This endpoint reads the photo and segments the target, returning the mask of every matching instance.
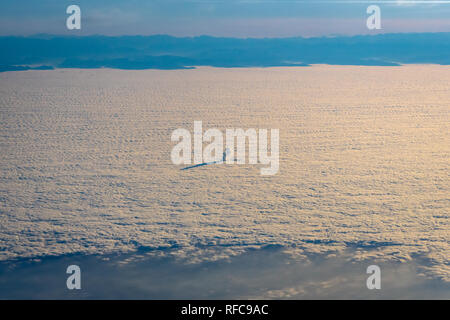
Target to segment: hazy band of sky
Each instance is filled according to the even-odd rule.
[[[335,0],[325,1],[303,0],[272,1],[264,0],[230,0],[226,1],[214,0],[133,0],[126,1],[112,0],[44,0],[38,1],[28,0],[16,1],[0,0],[0,35],[28,35],[40,33],[90,35],[94,34],[113,35],[139,34],[141,35],[166,34],[177,36],[188,36],[205,35],[235,37],[269,37],[314,36],[337,34],[356,34],[406,32],[450,32],[450,1],[422,1],[415,3],[408,1],[359,1]],[[82,13],[82,30],[67,30],[65,22],[67,17],[66,8],[72,4],[80,5]],[[366,8],[371,4],[379,4],[382,15],[382,29],[378,31],[368,30],[366,26],[367,13]]]

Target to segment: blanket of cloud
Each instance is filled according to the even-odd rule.
[[[81,37],[44,35],[28,37],[0,37],[0,71],[20,70],[34,66],[66,68],[98,68],[103,67],[123,69],[181,69],[195,66],[240,67],[301,66],[312,64],[353,65],[376,65],[381,66],[419,63],[450,64],[450,33],[411,33],[407,34],[386,34],[371,36],[345,36],[310,38],[273,38],[257,39],[219,38],[207,36],[179,38],[165,35],[145,36],[120,36],[116,37],[100,36],[89,36]]]
[[[450,281],[449,207],[450,135],[449,83],[450,66],[414,65],[397,67],[349,66],[320,66],[304,68],[201,68],[185,70],[120,70],[106,69],[84,70],[68,69],[10,72],[0,74],[0,261],[74,254],[106,254],[147,249],[168,254],[190,263],[225,260],[254,248],[276,245],[293,256],[330,255],[340,257],[350,249],[352,261],[415,263],[420,274],[446,283]],[[203,128],[280,128],[280,172],[273,176],[260,176],[260,165],[214,165],[183,171],[170,161],[172,131],[178,128],[193,130],[194,120],[203,120]]]

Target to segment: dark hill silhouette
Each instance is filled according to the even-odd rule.
[[[370,36],[346,36],[311,38],[273,38],[257,39],[219,38],[206,36],[178,38],[164,35],[146,36],[122,36],[118,37],[98,36],[77,37],[42,35],[27,37],[0,37],[0,71],[19,70],[30,65],[40,66],[45,69],[52,68],[98,68],[102,67],[124,69],[180,69],[198,66],[234,67],[306,66],[312,64],[351,65],[371,65],[380,66],[421,63],[450,65],[450,33],[407,33],[405,34],[385,34]]]

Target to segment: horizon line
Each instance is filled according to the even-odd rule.
[[[324,38],[334,38],[341,37],[345,38],[360,37],[387,36],[385,35],[414,35],[421,34],[425,35],[450,34],[450,31],[426,31],[422,32],[412,31],[410,32],[379,32],[375,34],[362,33],[360,34],[335,34],[312,36],[301,36],[303,35],[293,36],[267,37],[243,37],[221,36],[203,34],[191,36],[180,36],[160,33],[144,35],[145,34],[129,34],[117,35],[95,34],[78,35],[74,34],[62,34],[40,33],[25,35],[0,35],[0,38],[4,38],[11,37],[20,38],[49,37],[74,38],[101,37],[113,38],[130,37],[168,37],[181,39],[186,38],[199,38],[204,37],[222,39],[240,39],[238,40],[253,39],[259,40],[268,39],[294,39],[299,38],[303,39]]]

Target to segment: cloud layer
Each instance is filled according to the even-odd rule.
[[[419,266],[420,272],[445,281],[450,281],[449,252],[449,117],[448,100],[449,66],[429,66],[396,67],[318,66],[297,68],[160,70],[134,71],[112,70],[68,70],[11,72],[0,74],[0,145],[0,236],[0,260],[80,253],[106,254],[147,248],[172,252],[176,256],[194,261],[210,259],[209,248],[219,250],[212,256],[222,259],[253,247],[277,245],[302,255],[340,253],[351,248],[354,260],[424,261]],[[280,172],[272,177],[261,177],[258,165],[220,165],[184,171],[170,162],[171,132],[178,128],[192,129],[194,120],[202,120],[205,128],[280,128]]]

